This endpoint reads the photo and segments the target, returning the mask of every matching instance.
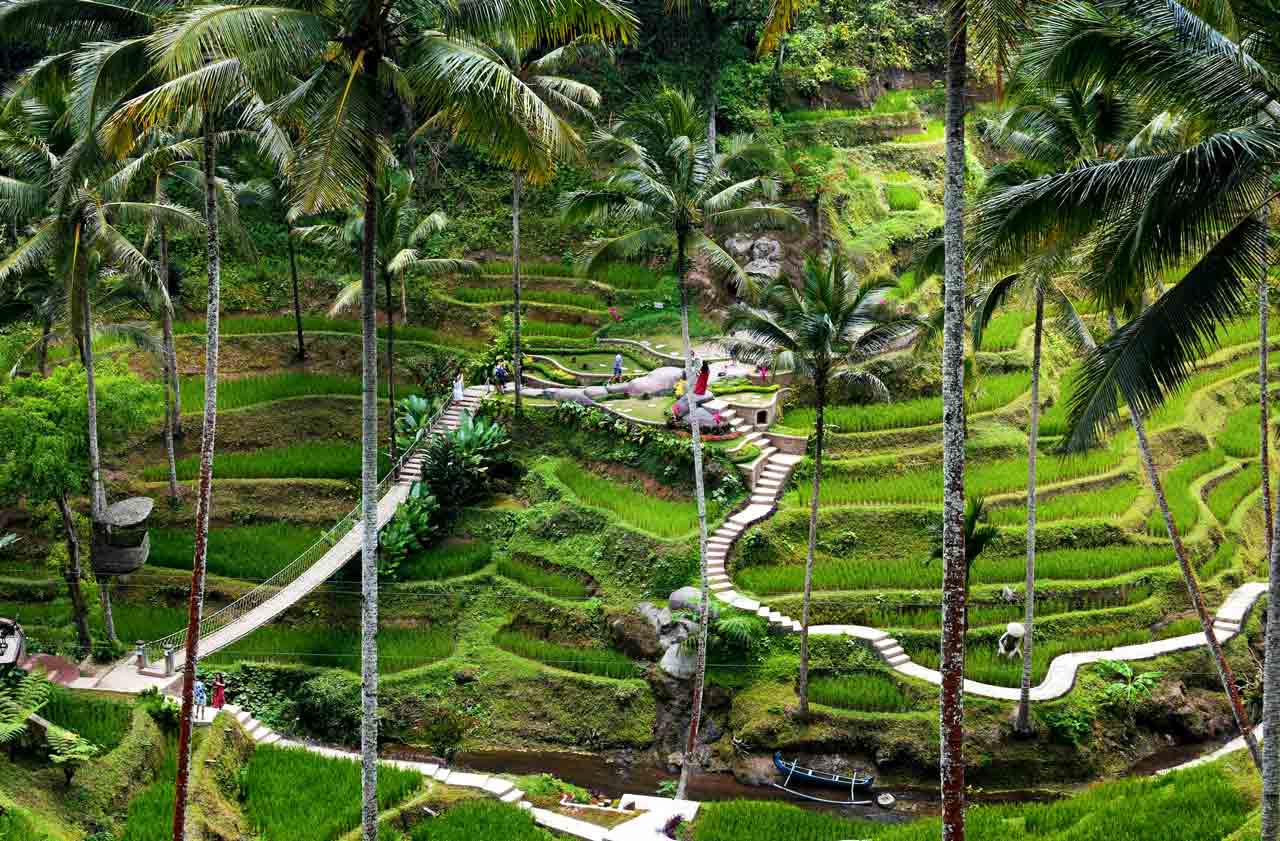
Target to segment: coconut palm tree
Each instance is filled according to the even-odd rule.
[[[978,246],[981,259],[998,259],[1068,237],[1081,243],[1077,281],[1110,313],[1122,312],[1129,320],[1084,360],[1072,400],[1067,447],[1089,446],[1119,419],[1121,398],[1128,405],[1141,459],[1167,527],[1191,599],[1240,729],[1257,763],[1260,757],[1230,666],[1223,655],[1178,530],[1171,520],[1142,419],[1187,378],[1197,359],[1215,344],[1218,325],[1243,313],[1249,291],[1268,268],[1267,225],[1260,212],[1277,196],[1271,180],[1280,169],[1280,104],[1276,98],[1276,16],[1255,2],[1232,3],[1239,44],[1178,4],[1139,0],[1123,7],[1089,3],[1053,8],[1026,54],[1029,70],[1050,84],[1107,84],[1199,126],[1187,143],[1113,161],[1097,160],[1011,188],[985,209]],[[1280,793],[1280,753],[1276,753],[1270,794]],[[1280,723],[1280,697],[1273,697],[1271,711]],[[1268,811],[1266,822],[1280,826],[1280,815]],[[1280,688],[1280,664],[1272,676]],[[1150,289],[1156,300],[1145,304]]]
[[[241,3],[201,6],[180,12],[159,34],[153,54],[168,79],[151,108],[171,111],[174,103],[212,99],[222,104],[240,101],[240,74],[246,75],[274,118],[300,132],[296,167],[289,173],[294,203],[303,214],[345,210],[359,201],[364,209],[361,267],[362,377],[362,615],[362,821],[364,841],[375,841],[377,833],[377,449],[376,234],[379,230],[379,175],[391,162],[388,104],[413,99],[420,112],[430,114],[461,106],[488,123],[488,152],[495,161],[514,168],[528,164],[529,136],[543,142],[553,133],[554,117],[499,67],[480,61],[459,35],[482,38],[509,30],[522,37],[594,34],[607,38],[624,37],[635,29],[635,17],[611,0],[482,2],[465,4],[368,1],[349,5],[286,7]],[[175,837],[183,830],[175,820]]]
[[[873,280],[859,283],[840,252],[824,259],[809,257],[805,262],[800,290],[786,279],[769,284],[759,295],[757,304],[739,303],[731,308],[724,326],[726,350],[733,359],[753,365],[767,365],[780,371],[791,371],[811,383],[814,390],[815,420],[813,469],[808,542],[804,580],[801,631],[798,717],[808,718],[809,616],[813,565],[816,545],[825,425],[824,411],[834,386],[842,381],[869,394],[875,400],[889,400],[888,390],[883,381],[865,368],[865,363],[920,327],[915,318],[897,316],[886,309],[883,296],[893,285]]]
[[[582,141],[569,121],[570,116],[592,121],[590,109],[599,105],[600,95],[593,87],[564,76],[564,72],[587,56],[607,52],[600,38],[585,34],[550,50],[536,39],[518,38],[511,32],[503,32],[471,44],[477,65],[488,62],[497,66],[526,91],[527,96],[536,98],[553,118],[547,136],[540,138],[529,137],[530,145],[525,166],[513,168],[512,213],[513,372],[515,412],[521,414],[522,402],[520,203],[525,183],[542,183],[552,177],[560,161],[581,155]],[[473,120],[474,112],[458,107],[442,113],[427,125],[438,123],[452,124],[457,135],[467,137],[471,145],[483,148],[489,129],[485,119]]]
[[[295,353],[295,359],[303,363],[306,358],[295,243],[294,212],[289,203],[288,190],[285,174],[292,166],[291,160],[286,166],[271,177],[259,177],[235,186],[236,197],[243,206],[257,206],[265,209],[282,224],[285,230],[290,272],[297,347]]]
[[[396,418],[394,335],[395,301],[393,290],[397,285],[403,291],[409,275],[432,276],[479,273],[479,266],[471,260],[423,257],[419,248],[424,241],[447,227],[448,219],[442,212],[422,213],[414,202],[414,175],[407,170],[388,170],[382,171],[379,227],[375,239],[375,259],[382,286],[387,335],[386,365],[389,403],[388,431],[391,464],[395,464],[397,457],[395,436]],[[344,224],[321,224],[294,229],[295,235],[302,240],[318,244],[339,258],[352,254],[364,240],[364,218],[359,209],[353,209]],[[330,310],[331,315],[339,313],[361,302],[362,289],[361,281],[353,281],[339,292]]]
[[[674,252],[676,277],[681,299],[681,331],[688,383],[696,379],[689,333],[688,313],[692,292],[687,280],[690,256],[700,255],[714,268],[728,274],[745,290],[751,283],[733,257],[704,232],[704,225],[717,233],[764,227],[797,228],[803,224],[798,213],[774,202],[778,183],[769,176],[740,177],[741,167],[772,164],[773,149],[745,137],[727,143],[725,153],[715,153],[704,136],[705,118],[688,94],[667,88],[648,101],[638,104],[609,126],[595,131],[589,144],[589,153],[609,171],[602,183],[564,194],[561,203],[566,222],[614,222],[627,228],[625,233],[588,242],[581,259],[581,270],[591,274],[614,262],[642,259],[656,252]],[[698,515],[701,580],[700,625],[689,734],[677,795],[684,796],[695,757],[704,679],[709,605],[707,569],[707,534],[700,431],[697,423],[691,423],[695,494]]]

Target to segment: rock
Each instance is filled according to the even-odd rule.
[[[736,763],[733,769],[733,774],[736,780],[744,785],[767,786],[777,781],[776,770],[771,757],[760,755],[752,755]]]
[[[479,677],[479,669],[475,667],[463,667],[454,671],[453,676],[456,684],[461,685],[469,684],[475,682]]]
[[[670,611],[647,602],[641,602],[634,610],[620,611],[611,615],[608,620],[611,637],[615,645],[633,658],[648,660],[658,659],[665,650],[667,644],[661,641],[660,634],[663,628],[670,625],[672,621]]]
[[[697,623],[689,619],[677,619],[669,622],[663,626],[659,634],[659,641],[663,650],[682,643],[697,633]]]
[[[702,720],[699,735],[699,741],[705,744],[713,744],[723,737],[723,729],[717,724],[715,720],[709,717],[704,717]]]
[[[678,770],[683,766],[684,756],[682,752],[677,751],[669,752],[666,758],[667,769],[673,772]]]
[[[1139,707],[1137,718],[1154,730],[1172,735],[1180,741],[1202,741],[1221,738],[1234,733],[1235,727],[1229,706],[1219,692],[1188,691],[1181,681],[1164,681],[1153,691],[1151,699]]]
[[[764,276],[775,280],[782,274],[782,247],[780,242],[767,237],[762,237],[754,242],[751,249],[751,260],[744,267],[744,271],[750,275]]]
[[[664,652],[658,666],[667,674],[682,680],[686,680],[692,677],[696,671],[696,653],[686,653],[682,645],[673,645]]]
[[[698,587],[687,586],[679,589],[670,595],[668,601],[669,606],[672,611],[688,610],[696,614],[700,608],[701,593]],[[709,615],[713,620],[718,618],[718,611],[713,603],[709,609]]]

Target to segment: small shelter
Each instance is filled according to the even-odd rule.
[[[100,578],[125,575],[135,571],[145,564],[149,554],[149,534],[147,521],[154,507],[154,500],[147,497],[132,497],[112,504],[106,508],[99,521],[94,524],[94,550],[91,554],[93,573]]]

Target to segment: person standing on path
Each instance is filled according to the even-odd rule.
[[[507,376],[507,371],[505,365],[504,360],[498,359],[494,368],[494,375],[497,386],[498,393],[501,394],[505,393],[505,387]]]
[[[224,673],[218,673],[213,684],[213,694],[212,705],[215,711],[214,715],[216,716],[218,712],[222,710],[225,703],[225,693],[226,687]]]
[[[195,711],[194,716],[196,720],[201,720],[204,716],[207,704],[207,690],[205,684],[201,679],[197,678],[193,687],[194,693],[194,701]]]
[[[620,352],[615,355],[613,363],[613,377],[612,382],[621,382],[622,378],[623,358]]]
[[[453,383],[453,400],[456,402],[463,400],[465,396],[465,388],[462,374],[460,370]]]

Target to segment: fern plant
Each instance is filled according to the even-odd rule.
[[[100,753],[101,748],[76,733],[57,727],[50,727],[46,735],[50,761],[54,764],[62,767],[64,773],[66,785],[69,788],[77,770]]]
[[[0,684],[0,745],[11,744],[17,741],[26,730],[27,720],[41,709],[48,701],[52,686],[43,672],[33,671],[16,681],[7,684]]]

